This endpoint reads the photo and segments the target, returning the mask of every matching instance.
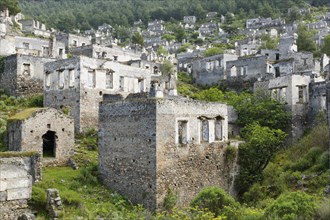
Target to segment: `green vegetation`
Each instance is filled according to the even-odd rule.
[[[7,122],[10,117],[23,110],[28,108],[39,107],[40,107],[40,95],[33,96],[29,98],[17,98],[10,96],[7,95],[0,91],[0,152],[5,150],[7,149],[3,142],[7,127]]]
[[[20,8],[18,2],[19,4],[18,0],[1,0],[0,5],[0,11],[1,11],[7,8],[8,9],[10,14],[13,15],[14,15],[20,12]]]
[[[204,56],[209,57],[207,56],[212,56],[223,53],[225,51],[221,48],[217,47],[211,47],[213,48],[209,48],[204,52]]]
[[[232,214],[231,212],[239,207],[239,204],[230,196],[223,190],[217,187],[207,187],[198,193],[198,195],[192,200],[191,205],[193,207],[197,207],[201,209],[206,209],[210,211],[216,215],[217,216],[224,214],[225,216],[232,217],[233,212]]]
[[[324,44],[321,49],[321,52],[326,54],[326,55],[330,56],[330,35],[329,35],[325,37],[324,40]]]
[[[144,45],[144,40],[141,34],[137,32],[133,34],[132,39],[132,43],[135,44],[142,46]]]
[[[24,120],[28,118],[34,114],[32,113],[34,113],[44,108],[28,108],[24,110],[19,112],[11,117],[7,119],[9,120],[7,121],[19,121]]]
[[[234,30],[241,27],[240,23],[236,23],[232,16],[232,12],[241,19],[261,16],[277,18],[283,13],[287,12],[288,8],[295,6],[302,7],[307,3],[311,3],[312,6],[320,6],[328,4],[327,0],[266,0],[262,1],[258,0],[232,0],[224,1],[215,0],[205,1],[193,0],[189,1],[181,0],[154,1],[140,0],[130,0],[114,1],[102,0],[96,1],[82,0],[78,1],[64,0],[45,0],[41,1],[19,0],[23,12],[45,23],[49,26],[68,31],[72,30],[76,28],[84,30],[96,27],[104,23],[108,23],[112,25],[128,26],[133,24],[133,22],[141,19],[145,26],[149,20],[155,19],[168,21],[175,20],[182,20],[185,15],[193,15],[200,19],[204,19],[207,12],[211,11],[215,11],[219,14],[226,15],[226,19],[230,23]],[[13,0],[4,0],[10,4]],[[176,39],[180,42],[180,37]]]
[[[307,29],[306,25],[302,24],[301,23],[298,27],[297,35],[298,33],[297,43],[298,51],[305,51],[314,53],[315,56],[318,48],[316,44],[313,39],[314,32]]]
[[[38,154],[38,152],[0,152],[0,158],[16,157],[30,157],[34,155]]]

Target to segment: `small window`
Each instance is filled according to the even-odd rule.
[[[59,48],[59,56],[62,56],[63,54],[63,48]]]
[[[23,75],[28,76],[32,75],[29,73],[31,73],[30,70],[30,64],[24,63],[23,66]]]
[[[122,76],[120,76],[119,83],[119,87],[121,91],[124,91],[124,77]]]
[[[59,70],[58,73],[58,86],[60,89],[64,88],[64,70]]]
[[[279,67],[275,67],[275,77],[280,77],[280,71]]]
[[[50,72],[46,71],[45,76],[45,84],[46,88],[49,88],[51,84],[51,76]]]
[[[113,72],[109,71],[107,72],[106,73],[106,88],[109,89],[113,89]]]
[[[144,79],[139,79],[138,82],[138,86],[140,90],[140,92],[144,92]]]
[[[69,72],[69,87],[74,87],[75,81],[75,73],[74,69],[70,69]]]
[[[306,101],[306,93],[305,95],[306,91],[306,86],[298,86],[298,102],[301,103],[305,103]]]
[[[178,146],[186,145],[188,142],[188,121],[186,120],[178,120],[177,123],[177,143],[180,145]]]
[[[280,58],[280,54],[278,53],[276,53],[276,60],[279,60]]]
[[[96,85],[95,70],[89,70],[88,73],[88,77],[87,86],[93,88],[95,88]]]
[[[207,120],[201,120],[201,142],[208,142],[209,140],[209,121]]]
[[[23,45],[24,50],[25,49],[29,49],[30,45],[29,43],[24,42]]]
[[[81,46],[85,46],[87,44],[83,42],[81,45]]]
[[[215,133],[214,131],[215,137],[215,141],[221,141],[223,138],[222,120],[220,119],[216,119],[215,122],[215,127],[214,125]]]
[[[78,44],[76,40],[73,40],[73,46],[77,47]]]

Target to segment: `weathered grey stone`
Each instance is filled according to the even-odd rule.
[[[58,110],[50,108],[37,108],[33,109],[27,109],[9,118],[7,126],[8,146],[10,150],[17,151],[35,151],[43,155],[44,152],[48,152],[49,159],[42,161],[46,165],[66,165],[69,159],[73,154],[75,145],[74,144],[74,125],[73,119]],[[19,115],[26,115],[23,118]]]
[[[176,98],[161,99],[149,98],[145,99],[128,97],[123,101],[112,102],[109,98],[100,105],[99,126],[99,172],[106,185],[127,197],[134,203],[142,203],[150,209],[161,208],[168,189],[172,189],[178,193],[178,203],[186,206],[192,198],[205,186],[217,185],[229,190],[229,173],[223,157],[228,135],[228,112],[226,104],[201,102],[186,99]],[[203,140],[201,134],[203,121],[207,122],[208,126],[208,134]],[[215,124],[219,119],[219,126]]]
[[[5,191],[0,191],[0,201],[6,201],[7,199],[7,192]]]
[[[29,199],[31,197],[32,189],[32,187],[28,187],[30,188],[24,188],[8,189],[7,192],[7,200],[12,200]]]

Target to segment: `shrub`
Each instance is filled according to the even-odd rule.
[[[226,162],[233,163],[237,155],[237,151],[238,151],[237,147],[233,146],[228,146],[225,151],[225,156]]]
[[[330,198],[326,198],[328,199],[324,199],[318,207],[316,211],[316,218],[322,220],[326,220],[330,219]]]
[[[314,216],[316,205],[315,207],[315,202],[313,197],[303,192],[292,192],[287,194],[283,194],[279,197],[265,209],[265,218],[277,218],[285,220],[306,219],[310,219]]]
[[[43,107],[43,94],[39,94],[41,95],[36,95],[29,98],[28,99],[28,107]]]
[[[98,168],[97,164],[93,164],[88,167],[82,168],[80,172],[80,173],[76,179],[86,184],[93,185],[97,185],[98,183],[97,175],[98,169]]]
[[[164,199],[164,207],[166,211],[170,211],[176,206],[178,197],[176,193],[172,190],[174,189],[169,188],[169,190],[168,190],[166,195]]]
[[[217,216],[225,212],[226,212],[225,207],[230,207],[234,209],[238,207],[238,203],[229,195],[223,190],[217,187],[207,187],[198,193],[198,194],[192,201],[190,205],[190,206],[195,207],[197,207],[201,209],[206,209],[213,213]],[[228,213],[228,209],[226,214],[232,215],[231,214],[233,213]]]

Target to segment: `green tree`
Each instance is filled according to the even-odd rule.
[[[162,55],[167,55],[168,53],[168,52],[163,46],[159,46],[157,50],[157,54],[158,56],[164,54]]]
[[[206,57],[215,55],[223,53],[225,51],[221,48],[217,47],[211,47],[213,48],[208,48],[206,51],[205,49],[204,56],[206,56]]]
[[[250,186],[254,183],[262,180],[262,172],[268,164],[278,150],[281,149],[286,134],[279,129],[272,129],[268,127],[262,126],[257,123],[253,123],[243,128],[246,130],[245,135],[246,143],[239,146],[238,157],[238,163],[240,167],[240,170],[235,182],[236,189],[238,190],[239,194],[242,194],[248,190]]]
[[[315,43],[312,38],[313,36],[313,32],[309,31],[305,25],[301,24],[298,27],[298,36],[297,41],[298,51],[316,52],[317,47]]]
[[[324,39],[324,44],[321,49],[321,52],[326,54],[326,55],[330,56],[330,35],[327,35]]]
[[[135,44],[142,46],[144,45],[144,40],[141,34],[137,32],[133,34],[132,39],[132,43]]]
[[[174,67],[172,63],[170,61],[166,60],[163,62],[162,69],[162,74],[163,76],[167,76],[173,74],[174,72]]]
[[[169,42],[175,40],[176,38],[174,35],[170,34],[165,34],[160,38],[163,39]]]
[[[197,207],[201,209],[206,209],[210,211],[216,215],[217,216],[225,212],[227,216],[233,213],[226,213],[227,210],[226,207],[230,207],[232,211],[233,210],[239,206],[237,202],[229,195],[222,189],[221,189],[217,187],[207,187],[198,193],[198,194],[192,201],[190,205],[190,206],[195,207]]]
[[[13,15],[14,15],[20,12],[21,10],[18,3],[18,0],[1,0],[0,3],[0,11],[5,10],[3,9],[8,9],[10,14]]]
[[[283,194],[280,196],[268,206],[265,210],[265,217],[268,219],[281,219],[285,220],[308,219],[313,219],[315,212],[316,208],[315,201],[313,197],[303,192],[289,192],[291,193]]]
[[[261,36],[262,44],[260,48],[263,49],[277,49],[279,41],[278,38],[271,38],[268,34],[267,36],[266,34]]]

